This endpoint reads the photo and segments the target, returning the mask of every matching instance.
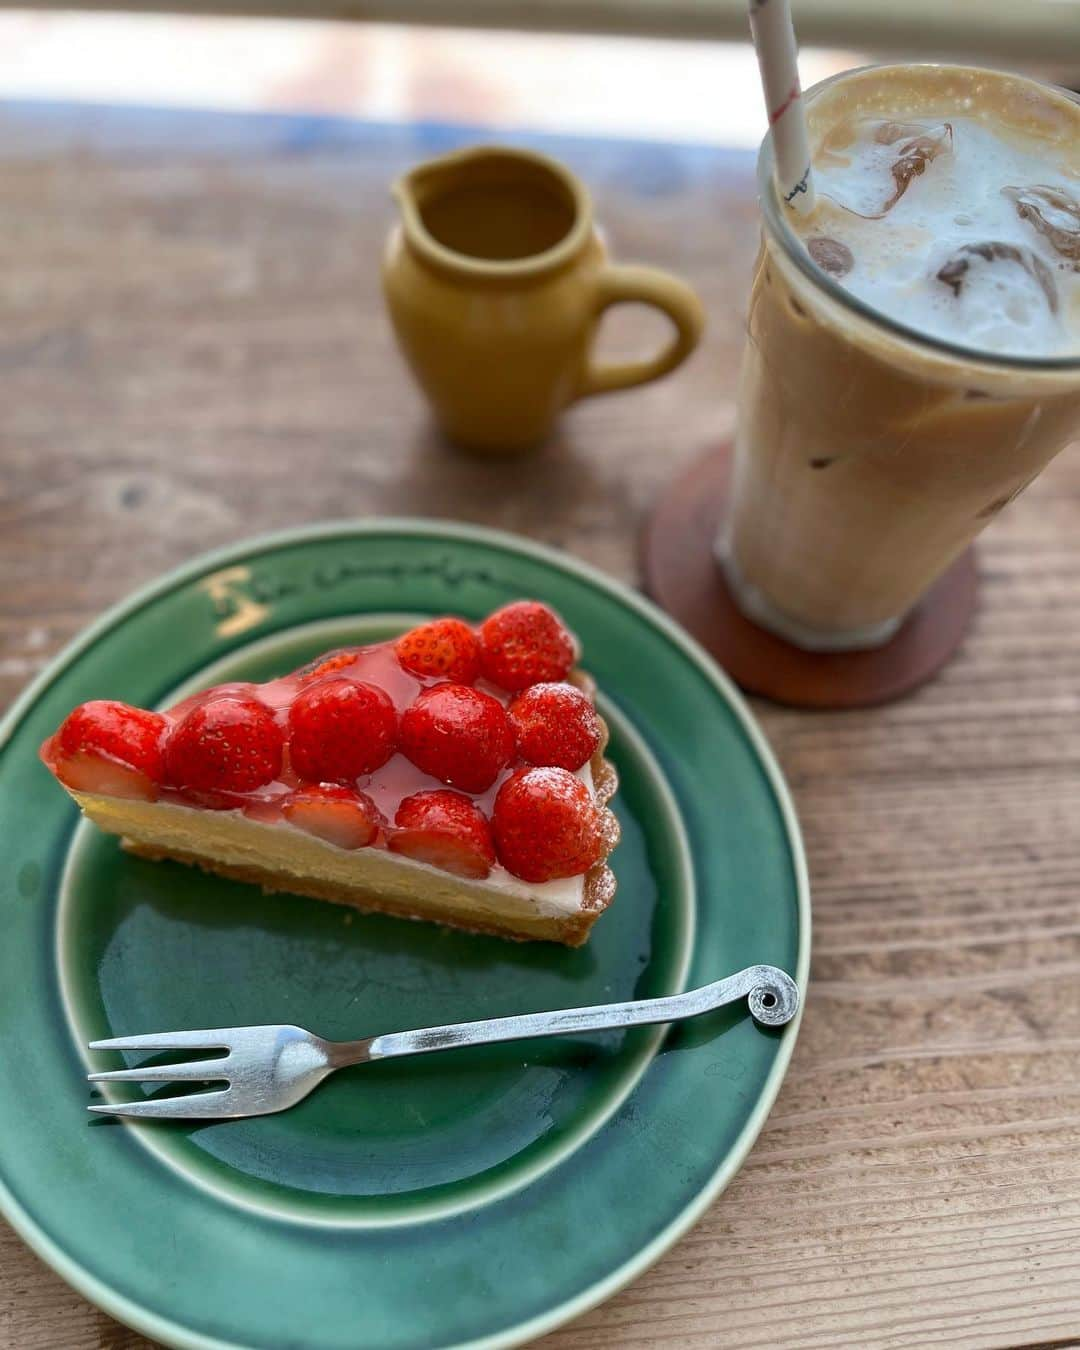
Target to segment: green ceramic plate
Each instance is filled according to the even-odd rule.
[[[670,993],[760,961],[789,969],[805,991],[810,931],[806,871],[795,818],[778,769],[739,697],[703,654],[649,603],[567,556],[509,537],[439,522],[387,521],[293,532],[206,557],[145,590],[91,628],[28,690],[0,729],[0,1208],[25,1238],[69,1283],[116,1317],[169,1345],[388,1349],[519,1344],[584,1311],[645,1268],[690,1225],[739,1167],[775,1098],[796,1030],[762,1032],[740,1007],[678,1027],[495,1047],[344,1071],[290,1113],[238,1122],[124,1124],[87,1115],[87,1040],[145,1030],[279,1021],[299,1023],[334,1038],[503,1014]],[[522,594],[549,600],[585,639],[587,667],[598,677],[620,777],[617,900],[583,950],[515,944],[376,917],[208,878],[192,869],[134,859],[85,825],[36,759],[37,746],[76,702],[106,695],[153,706],[208,680],[266,678],[335,645],[386,636],[417,616],[451,611],[474,617]]]

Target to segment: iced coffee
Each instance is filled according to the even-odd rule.
[[[811,217],[797,217],[775,200],[768,141],[760,162],[764,233],[753,282],[740,400],[731,506],[717,548],[740,606],[755,620],[804,648],[829,650],[873,646],[886,640],[933,582],[984,526],[1080,431],[1080,106],[1067,95],[1020,77],[957,66],[894,66],[852,72],[809,92],[807,103],[818,205]]]

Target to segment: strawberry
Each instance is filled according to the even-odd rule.
[[[163,742],[169,724],[161,715],[118,702],[99,700],[80,705],[68,715],[54,739],[55,771],[61,782],[73,790],[110,796],[155,799],[164,776]]]
[[[397,738],[397,715],[392,701],[385,691],[375,685],[342,677],[332,677],[309,686],[296,697],[288,713],[289,750],[291,763],[300,778],[313,782],[335,782],[348,783],[381,767],[395,751]]]
[[[458,792],[444,789],[423,791],[406,798],[401,803],[395,817],[397,828],[388,841],[391,850],[463,877],[478,879],[486,878],[495,862],[495,853],[490,826],[482,811],[467,797]]]
[[[373,843],[384,820],[372,801],[366,794],[345,786],[323,784],[299,789],[290,794],[282,803],[282,812],[289,822],[300,829],[344,849],[357,849]]]
[[[438,677],[455,683],[472,684],[478,678],[480,667],[480,644],[472,628],[461,620],[453,618],[441,618],[414,628],[396,641],[395,650],[402,668],[421,677]]]
[[[494,804],[493,826],[498,858],[512,874],[528,882],[536,883],[583,874],[603,857],[605,849],[602,819],[585,784],[567,770],[555,766],[517,770],[500,788]]]
[[[159,785],[143,773],[90,751],[77,751],[74,755],[57,757],[52,767],[60,782],[73,791],[86,794],[153,801],[159,794]]]
[[[569,770],[577,770],[590,759],[601,743],[601,724],[591,701],[578,689],[568,683],[542,683],[531,686],[511,700],[507,712],[521,757],[531,764],[541,766],[557,766]]]
[[[306,685],[324,677],[355,665],[364,649],[357,647],[340,649],[323,655],[298,670],[296,675],[300,682]]]
[[[166,743],[165,757],[168,782],[196,796],[205,795],[206,805],[235,805],[225,797],[216,801],[214,794],[236,794],[249,792],[277,778],[282,768],[283,736],[271,710],[254,698],[214,697],[191,710],[173,730]]]
[[[480,626],[482,675],[495,684],[513,693],[536,683],[563,680],[574,663],[576,652],[574,639],[555,613],[545,605],[532,601],[518,601],[497,610]]]
[[[401,749],[408,759],[424,772],[447,783],[473,793],[486,792],[513,754],[513,736],[502,705],[491,695],[462,684],[445,683],[433,686],[423,691],[403,715],[401,725]]]

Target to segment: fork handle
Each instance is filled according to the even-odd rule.
[[[794,1017],[799,1005],[799,990],[791,977],[775,966],[755,965],[706,986],[666,997],[506,1017],[386,1034],[360,1042],[336,1045],[335,1066],[462,1047],[540,1037],[674,1022],[705,1013],[746,998],[755,1021],[766,1027],[782,1026]]]

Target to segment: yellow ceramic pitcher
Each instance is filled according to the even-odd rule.
[[[693,290],[673,276],[650,267],[611,264],[593,224],[591,203],[585,187],[563,166],[540,154],[502,147],[480,147],[454,153],[418,166],[393,187],[402,218],[389,239],[383,266],[384,287],[397,338],[447,437],[466,447],[493,453],[519,452],[544,440],[560,410],[579,398],[630,387],[658,378],[679,365],[698,344],[704,312]],[[620,364],[597,364],[589,354],[599,320],[606,308],[626,301],[658,307],[675,325],[671,342],[652,359]]]

